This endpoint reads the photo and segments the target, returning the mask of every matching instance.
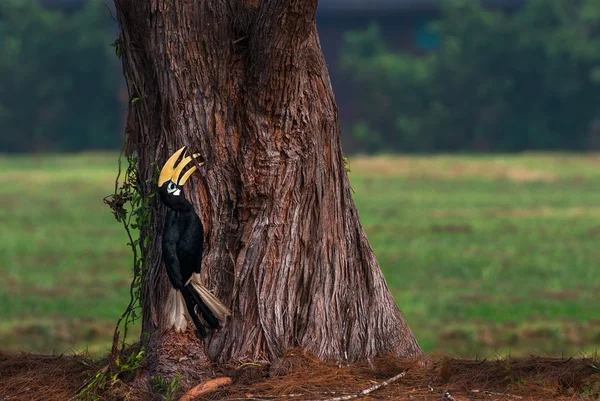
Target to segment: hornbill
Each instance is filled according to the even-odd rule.
[[[204,237],[203,226],[191,203],[185,198],[182,187],[197,168],[193,166],[180,178],[182,171],[197,155],[183,157],[177,166],[177,161],[186,147],[182,147],[171,156],[164,165],[160,173],[158,181],[159,192],[161,201],[169,208],[166,218],[162,236],[162,253],[168,277],[172,286],[169,293],[166,308],[168,327],[173,327],[177,332],[184,331],[187,327],[187,318],[191,319],[196,328],[196,333],[200,338],[205,338],[210,330],[221,328],[220,323],[230,315],[229,309],[218,300],[201,282],[199,276],[202,258]],[[196,163],[200,166],[205,163]]]

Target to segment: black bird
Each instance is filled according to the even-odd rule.
[[[202,338],[206,337],[209,330],[218,329],[230,314],[229,309],[218,300],[201,282],[199,278],[203,251],[204,232],[201,220],[195,212],[193,206],[185,197],[183,191],[183,185],[197,168],[193,166],[180,178],[182,171],[190,161],[199,155],[183,157],[180,163],[176,166],[177,161],[186,147],[182,147],[169,158],[161,170],[158,182],[159,192],[161,201],[170,209],[167,214],[162,237],[162,253],[168,277],[173,287],[168,297],[166,309],[168,327],[172,327],[177,331],[184,331],[187,327],[187,318],[191,319],[195,326],[197,335]]]

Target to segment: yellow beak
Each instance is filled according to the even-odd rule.
[[[164,165],[160,173],[158,181],[158,186],[161,187],[166,182],[170,180],[179,185],[184,185],[185,183],[197,168],[196,166],[191,167],[179,180],[179,177],[184,168],[191,162],[192,158],[196,158],[200,154],[195,154],[191,156],[184,157],[178,165],[175,165],[185,148],[185,146],[178,150],[170,157]],[[203,162],[198,164],[201,166],[205,163]]]

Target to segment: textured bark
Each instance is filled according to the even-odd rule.
[[[154,173],[153,161],[160,166],[173,151],[185,144],[208,163],[190,179],[185,192],[203,221],[207,238],[201,274],[213,291],[234,313],[228,324],[203,344],[190,336],[166,332],[160,318],[168,284],[161,260],[160,237],[166,209],[154,202],[152,266],[144,292],[143,329],[149,336],[150,369],[167,377],[177,370],[193,376],[206,361],[255,360],[271,361],[292,347],[300,347],[324,359],[351,362],[385,354],[412,357],[422,352],[391,296],[358,218],[352,198],[341,149],[337,110],[315,25],[316,0],[115,0],[121,31],[123,65],[131,96],[141,100],[131,103],[127,127],[129,151],[137,151],[142,179],[149,179]],[[148,183],[146,197],[156,190]]]

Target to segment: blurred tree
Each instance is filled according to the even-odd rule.
[[[56,10],[46,10],[33,1],[8,0],[0,2],[0,121],[3,133],[0,139],[0,151],[7,152],[74,150],[94,148],[117,148],[121,142],[122,107],[117,99],[121,77],[117,66],[118,61],[109,45],[115,38],[116,26],[103,5],[97,2],[88,2],[81,8],[68,15]]]
[[[590,125],[600,114],[600,3],[596,0],[530,0],[523,9],[509,14],[482,8],[478,2],[455,1],[443,3],[442,18],[431,25],[444,38],[441,49],[424,57],[389,52],[376,26],[346,35],[343,63],[362,86],[368,99],[352,134],[367,151],[395,150],[408,151],[447,151],[464,150],[487,151],[515,151],[527,149],[584,149],[590,142]]]

